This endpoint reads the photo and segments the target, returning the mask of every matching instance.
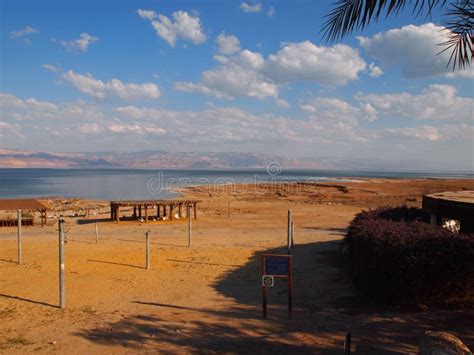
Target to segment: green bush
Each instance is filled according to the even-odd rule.
[[[457,235],[439,226],[434,226],[426,223],[428,217],[421,209],[402,207],[398,208],[385,208],[359,213],[350,224],[345,240],[349,270],[356,288],[367,300],[387,302],[395,304],[436,304],[464,300],[474,300],[474,235]]]

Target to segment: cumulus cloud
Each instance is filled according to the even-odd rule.
[[[369,66],[369,75],[374,78],[383,75],[383,72],[381,68],[375,65],[375,63],[371,63]]]
[[[267,61],[265,69],[266,74],[274,80],[279,82],[302,81],[310,81],[329,86],[338,86],[347,84],[350,81],[358,78],[358,73],[366,68],[366,63],[360,56],[358,50],[346,45],[338,44],[332,47],[318,46],[309,41],[297,43],[287,43],[276,53],[270,55]]]
[[[242,50],[237,56],[230,58],[223,66],[203,72],[199,83],[179,82],[175,85],[176,89],[189,92],[197,92],[206,95],[212,95],[217,97],[230,98],[242,96],[254,97],[260,99],[267,97],[272,97],[277,98],[278,94],[278,87],[269,79],[264,76],[261,72],[265,62],[261,54],[247,50]]]
[[[161,14],[157,15],[154,11],[140,9],[136,11],[140,17],[150,21],[152,26],[155,30],[157,35],[163,39],[173,47],[176,45],[176,41],[179,39],[190,41],[195,44],[199,44],[205,42],[207,38],[202,29],[200,19],[197,14],[190,14],[184,11],[178,11],[173,13],[171,18]]]
[[[260,2],[253,4],[249,4],[245,2],[240,3],[240,7],[244,12],[249,13],[259,13],[262,9],[262,5]]]
[[[357,50],[345,45],[337,45],[333,47],[320,47],[308,41],[298,43],[286,43],[276,54],[270,54],[266,60],[260,53],[247,50],[242,50],[232,56],[215,56],[221,65],[215,68],[202,72],[200,81],[196,83],[188,82],[179,82],[175,84],[177,90],[200,93],[206,95],[212,95],[217,97],[230,98],[241,96],[262,99],[268,97],[278,98],[279,86],[294,81],[308,81],[328,86],[346,85],[349,81],[358,79],[358,73],[364,69],[366,65]]]
[[[377,95],[379,94],[358,95],[358,99],[373,106],[378,112],[388,116],[395,116],[404,117],[412,119],[449,120],[463,120],[467,121],[472,120],[473,115],[474,99],[465,97],[461,97],[457,95],[456,88],[450,85],[433,84],[424,89],[418,94],[405,93]]]
[[[63,39],[60,43],[62,47],[63,47],[67,50],[73,52],[86,52],[91,44],[99,40],[99,38],[91,35],[87,33],[81,33],[77,39],[69,41],[64,41]]]
[[[235,53],[239,51],[240,49],[240,42],[238,38],[236,36],[232,35],[227,35],[223,32],[217,37],[216,41],[218,46],[218,52],[225,55],[230,55]]]
[[[395,29],[379,33],[371,37],[358,37],[360,45],[366,53],[379,61],[383,68],[388,67],[393,67],[400,68],[403,77],[410,78],[418,78],[434,76],[444,76],[448,77],[457,76],[461,76],[474,77],[473,70],[464,70],[453,73],[446,67],[450,56],[450,50],[438,54],[442,49],[439,44],[447,40],[449,32],[445,27],[439,26],[432,23],[428,23],[419,26],[413,25],[408,25]]]
[[[137,12],[140,17],[144,19],[150,20],[150,21],[156,18],[157,16],[156,12],[151,10],[148,10],[138,9]]]
[[[83,74],[77,73],[72,70],[69,70],[61,76],[63,80],[69,83],[78,90],[83,93],[99,99],[105,99],[107,96],[114,95],[126,100],[157,99],[161,96],[160,88],[154,83],[144,83],[140,84],[134,83],[125,83],[118,79],[113,79],[107,82],[95,78],[89,73]]]

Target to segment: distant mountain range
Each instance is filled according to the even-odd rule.
[[[333,168],[328,164],[301,159],[293,159],[277,156],[253,153],[240,153],[236,152],[224,153],[174,152],[162,151],[118,152],[65,153],[52,153],[6,149],[0,149],[0,168],[148,168],[152,169],[161,168],[193,168],[197,169],[216,168],[265,168],[270,162],[278,162],[283,168],[305,168],[322,169]]]
[[[6,149],[0,148],[0,168],[120,168],[153,169],[165,168],[188,169],[265,168],[272,162],[276,162],[286,169],[309,169],[332,170],[361,171],[367,170],[386,171],[430,171],[461,172],[455,167],[445,163],[442,170],[436,161],[403,159],[395,161],[381,158],[365,158],[361,157],[347,158],[334,157],[318,158],[290,158],[273,155],[254,153],[228,152],[219,153],[199,152],[174,152],[158,150],[131,152],[107,152],[59,153]],[[473,174],[471,169],[467,174]]]

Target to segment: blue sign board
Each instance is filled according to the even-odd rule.
[[[289,259],[287,258],[267,256],[265,258],[265,274],[269,275],[280,276],[288,276],[289,274]]]

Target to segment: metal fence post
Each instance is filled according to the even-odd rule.
[[[64,218],[61,216],[58,223],[59,225],[59,284],[60,308],[65,308],[65,271],[64,248],[65,244],[64,223]]]
[[[291,253],[291,237],[292,229],[291,231],[292,225],[292,213],[290,209],[288,211],[288,217],[287,236],[287,252],[289,256]]]
[[[150,246],[149,235],[150,231],[148,231],[145,233],[146,237],[146,269],[149,270],[150,268]]]
[[[18,227],[17,232],[18,252],[18,264],[22,265],[22,214],[21,216],[22,211],[18,209],[17,214],[17,221]]]
[[[192,243],[192,226],[191,211],[191,207],[192,206],[188,205],[188,247],[191,247]]]

